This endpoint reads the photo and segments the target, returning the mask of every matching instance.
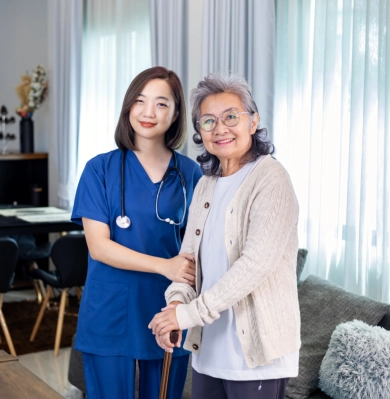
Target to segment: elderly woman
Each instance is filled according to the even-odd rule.
[[[149,326],[153,331],[160,346],[170,352],[174,345],[168,340],[171,330],[189,330],[183,347],[192,351],[193,382],[192,399],[253,398],[279,399],[284,397],[288,378],[297,376],[300,341],[300,318],[297,294],[296,272],[298,204],[289,176],[281,164],[271,156],[275,147],[266,139],[266,130],[258,128],[259,115],[248,85],[241,77],[211,74],[192,91],[191,98],[193,106],[192,119],[195,130],[194,141],[203,147],[203,153],[197,158],[205,175],[196,186],[181,253],[193,254],[196,262],[196,287],[183,283],[171,283],[165,294],[168,306],[155,316]]]

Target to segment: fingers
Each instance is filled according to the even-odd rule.
[[[157,335],[162,335],[167,332],[175,329],[175,324],[168,320],[165,320],[158,324],[154,330],[154,334]]]
[[[191,262],[195,263],[195,259],[193,254],[184,253],[180,253],[180,256],[182,256],[186,258],[186,259],[191,261]]]
[[[182,336],[182,332],[180,329],[178,332],[178,340],[176,344],[174,345],[179,348],[181,347]]]
[[[171,312],[176,310],[172,309],[164,312],[159,313],[155,315],[151,322],[149,323],[148,328],[152,329],[152,333],[156,335],[160,333],[161,328],[166,326],[167,325],[171,324],[175,326],[175,324],[170,316],[170,313],[167,312]],[[172,330],[174,329],[176,328],[172,328]]]
[[[156,341],[159,346],[167,352],[173,353],[173,345],[174,344],[170,343],[169,336],[170,335],[169,333],[164,336],[156,336]]]

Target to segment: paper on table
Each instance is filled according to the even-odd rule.
[[[46,214],[42,214],[20,215],[16,215],[19,219],[32,223],[49,222],[66,221],[70,221],[71,216],[71,212],[66,212],[64,213]]]
[[[33,215],[54,215],[52,214],[61,215],[68,215],[70,212],[63,209],[57,208],[54,206],[44,206],[46,207],[26,208],[12,208],[0,209],[0,215],[5,216],[15,216],[20,219],[24,216]]]

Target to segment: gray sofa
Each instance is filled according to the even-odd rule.
[[[298,291],[301,316],[301,334],[302,346],[300,352],[299,376],[289,381],[286,394],[286,399],[321,399],[330,398],[318,388],[318,382],[319,372],[322,360],[327,350],[331,336],[337,325],[357,319],[371,325],[378,325],[390,331],[390,305],[375,301],[363,296],[353,294],[327,281],[315,276],[310,276],[300,284]]]
[[[323,279],[314,276],[310,276],[300,284],[298,289],[302,323],[301,327],[302,347],[300,353],[300,373],[298,377],[290,380],[287,388],[286,399],[324,399],[329,397],[317,388],[319,368],[328,346],[331,335],[337,325],[341,323],[358,319],[372,325],[379,325],[390,331],[390,306],[358,295],[352,294]],[[81,354],[72,349],[68,377],[70,382],[85,393],[85,386],[83,374]],[[183,399],[191,399],[191,372],[190,365]],[[298,281],[301,270],[297,271]]]

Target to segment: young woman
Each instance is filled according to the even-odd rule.
[[[131,83],[125,96],[115,136],[118,149],[98,156],[88,162],[81,177],[76,195],[72,221],[83,225],[89,250],[89,262],[88,273],[80,308],[75,348],[83,353],[87,392],[88,397],[93,399],[134,398],[136,361],[140,371],[140,398],[157,399],[158,395],[164,352],[157,344],[147,327],[150,320],[164,305],[164,293],[171,281],[194,284],[194,257],[186,254],[178,255],[194,188],[201,176],[200,167],[193,161],[175,152],[185,139],[186,116],[184,97],[180,80],[174,72],[161,67],[153,67],[139,74]],[[170,399],[181,398],[187,372],[188,352],[180,348],[173,355],[168,395]]]
[[[267,140],[265,129],[258,129],[259,115],[248,83],[239,76],[211,74],[192,91],[191,97],[193,106],[192,119],[195,131],[194,141],[203,147],[203,153],[197,158],[205,174],[196,188],[181,251],[194,254],[197,266],[196,286],[174,282],[165,293],[168,305],[163,312],[155,316],[150,325],[161,347],[171,351],[173,346],[168,339],[170,330],[189,329],[184,347],[193,351],[192,363],[193,371],[192,399],[284,399],[287,380],[298,375],[300,339],[300,319],[296,277],[298,204],[288,173],[279,162],[272,157],[273,145]]]

